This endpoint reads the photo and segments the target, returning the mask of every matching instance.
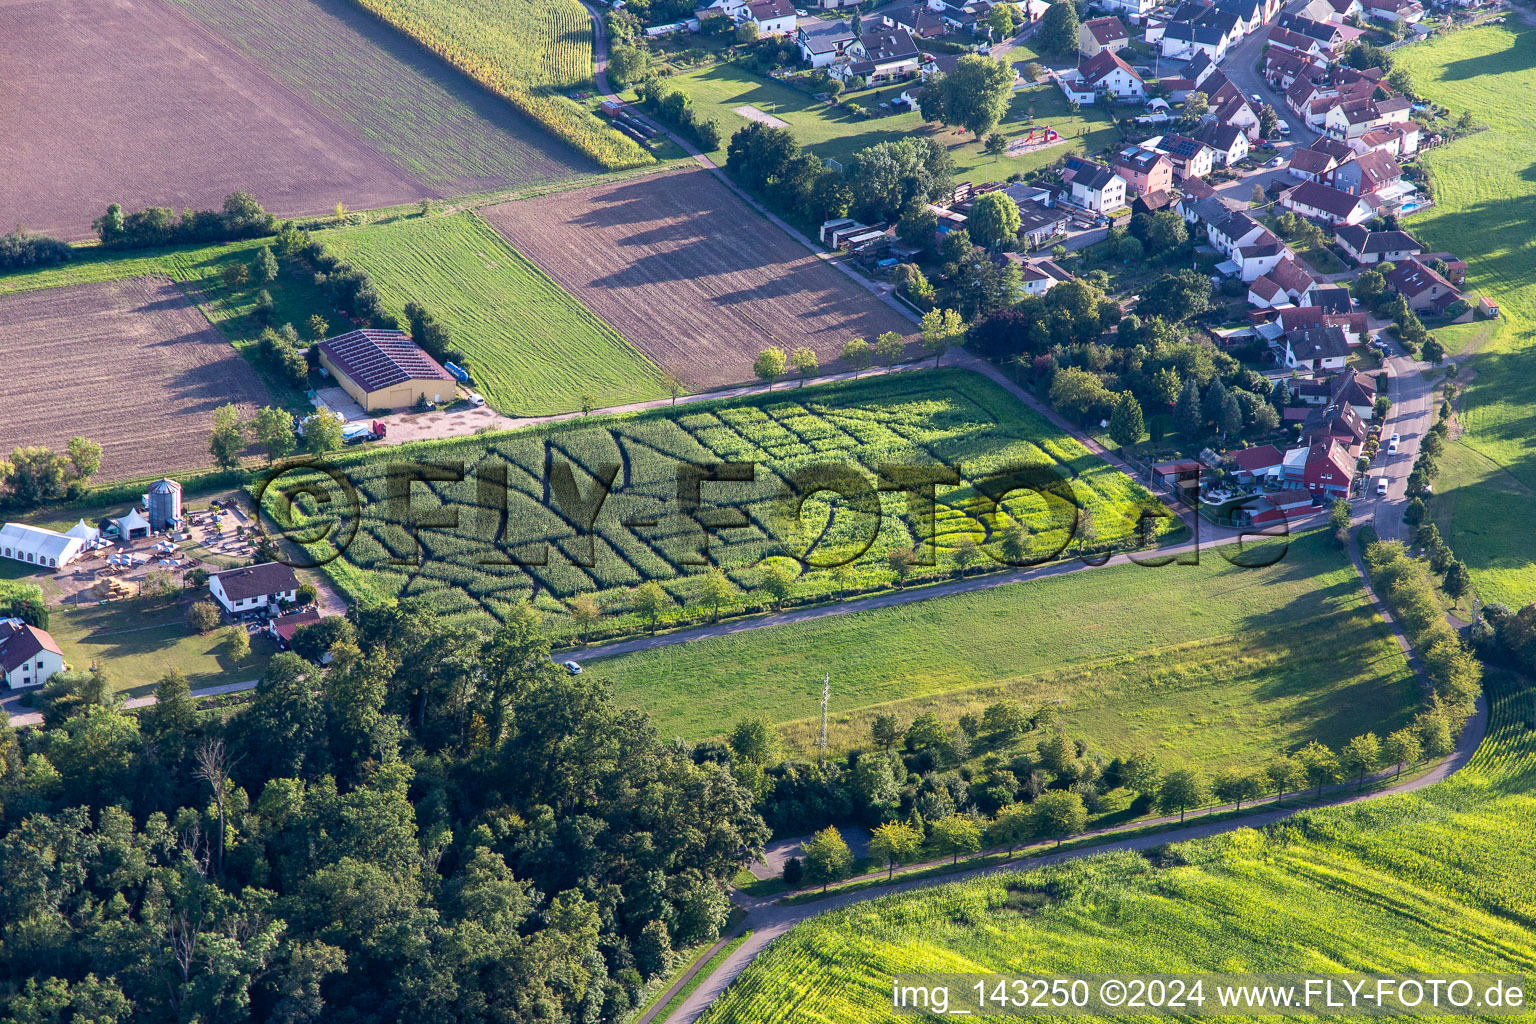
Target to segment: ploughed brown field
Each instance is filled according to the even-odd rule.
[[[126,207],[217,208],[226,194],[243,188],[280,216],[328,212],[338,201],[359,208],[547,182],[596,168],[453,70],[342,0],[11,0],[0,0],[0,68],[4,68],[4,140],[0,153],[0,231],[17,225],[71,239],[89,236],[92,222],[113,201]]]
[[[83,435],[103,446],[103,459],[97,480],[113,480],[210,466],[211,412],[230,401],[248,417],[271,399],[249,365],[172,281],[140,277],[105,283],[0,295],[0,455],[17,446],[44,445],[62,453],[70,436]]]
[[[752,210],[707,171],[700,169],[667,173],[499,205],[480,211],[497,230],[658,364],[695,388],[704,389],[750,380],[755,356],[768,346],[814,348],[823,367],[835,360],[844,342],[858,336],[870,341],[887,329],[910,335],[914,325]]]

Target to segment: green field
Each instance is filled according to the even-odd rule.
[[[1281,972],[1374,974],[1491,971],[1530,975],[1536,968],[1536,847],[1527,840],[1536,822],[1536,733],[1531,690],[1498,700],[1489,736],[1471,764],[1451,780],[1418,793],[1342,808],[1312,811],[1262,832],[1249,829],[1172,846],[1161,858],[1121,852],[1019,874],[1006,874],[880,899],[818,917],[775,941],[704,1015],[705,1024],[850,1024],[891,1020],[891,975],[902,972],[988,972],[1140,974]]]
[[[510,3],[486,0],[356,0],[362,7],[399,29],[605,167],[615,169],[646,165],[654,159],[646,150],[599,119],[594,113],[569,97],[568,93],[590,89],[593,75],[592,28],[588,13],[577,0],[514,0]]]
[[[899,86],[844,98],[838,106],[828,106],[804,92],[751,73],[733,64],[723,64],[671,77],[666,81],[688,94],[700,112],[718,120],[722,129],[722,147],[711,156],[723,163],[730,135],[750,122],[734,109],[747,104],[788,123],[801,146],[821,157],[846,163],[856,150],[905,137],[934,137],[946,143],[954,160],[957,180],[999,180],[1049,164],[1069,154],[1099,151],[1119,142],[1119,135],[1104,107],[1085,107],[1077,113],[1070,112],[1060,91],[1052,86],[1039,86],[1016,93],[998,131],[1012,139],[1028,124],[1056,127],[1067,143],[1015,157],[994,157],[983,152],[977,140],[961,130],[926,124],[916,111],[861,118],[847,111],[849,102],[874,110],[880,101],[894,99],[903,89]]]
[[[875,468],[885,465],[964,466],[960,485],[936,485],[934,566],[917,566],[908,583],[954,575],[949,552],[963,534],[1003,559],[1001,536],[1022,523],[1024,555],[1045,559],[1067,544],[1080,505],[1093,512],[1099,545],[1131,538],[1142,510],[1157,503],[1145,490],[1033,414],[995,384],[970,372],[926,370],[616,417],[567,422],[503,434],[413,445],[338,459],[364,500],[358,536],[328,571],[355,600],[424,595],[441,613],[501,617],[511,603],[528,600],[554,615],[550,629],[566,639],[578,631],[563,614],[565,600],[591,593],[604,605],[599,634],[632,631],[644,624],[634,613],[631,587],[657,580],[670,597],[663,623],[705,619],[715,610],[696,601],[698,585],[711,564],[721,567],[736,588],[721,610],[759,609],[769,602],[761,588],[768,558],[802,554],[821,567],[856,558],[845,578],[783,558],[797,575],[789,597],[800,601],[892,586],[886,555],[892,548],[923,547],[930,528],[899,490],[875,493]],[[407,532],[388,499],[390,466],[410,457],[437,464],[464,463],[465,480],[415,486],[415,516],[456,516],[458,525]],[[679,466],[745,462],[754,479],[700,483],[696,509],[680,499]],[[853,476],[865,490],[835,499],[821,466]],[[786,501],[788,476],[798,474],[807,495],[796,517]],[[545,471],[546,462],[569,468],[569,493]],[[592,502],[600,475],[613,484],[599,508]],[[1049,485],[1046,499],[1025,488],[1037,477]],[[279,500],[267,509],[285,521],[288,512]],[[722,514],[745,517],[743,526],[721,520]],[[507,494],[504,528],[497,501]],[[713,535],[700,524],[714,517]]]
[[[189,631],[184,617],[188,601],[141,598],[102,604],[71,605],[51,609],[49,629],[71,668],[83,670],[97,662],[104,668],[113,687],[131,697],[153,692],[156,681],[173,668],[182,670],[194,690],[261,678],[274,648],[265,638],[253,637],[251,655],[237,663],[227,653],[222,630],[203,636]]]
[[[833,680],[829,744],[837,751],[868,744],[871,718],[888,712],[904,723],[931,710],[948,724],[1001,698],[1029,708],[1056,703],[1064,728],[1110,756],[1151,748],[1181,761],[1255,762],[1316,737],[1332,745],[1370,727],[1386,732],[1403,724],[1417,700],[1417,686],[1382,621],[1375,615],[1348,560],[1319,532],[1294,540],[1282,561],[1263,568],[1238,568],[1208,549],[1198,566],[1116,566],[898,606],[691,642],[587,664],[621,696],[647,711],[663,733],[695,740],[726,732],[740,718],[763,715],[781,723],[789,746],[804,754],[814,748],[823,675]]]
[[[402,317],[406,302],[418,301],[450,329],[454,344],[469,356],[477,386],[493,406],[510,415],[540,415],[578,410],[587,395],[598,408],[663,397],[666,377],[630,343],[504,241],[472,212],[444,216],[399,219],[386,224],[328,230],[318,236],[335,254],[370,274],[388,310]]]
[[[72,261],[61,266],[0,275],[0,294],[155,275],[179,282],[211,323],[220,328],[250,362],[279,405],[295,410],[312,409],[303,392],[277,375],[255,353],[255,342],[262,325],[252,316],[260,286],[254,282],[229,290],[220,279],[225,266],[235,263],[249,264],[260,247],[273,243],[270,237],[223,244],[125,252],[89,247],[78,249]],[[281,257],[279,279],[265,286],[274,300],[274,324],[291,323],[307,336],[307,323],[313,313],[334,319],[336,315],[324,293],[313,284],[313,273]]]
[[[1471,349],[1460,361],[1476,376],[1467,387],[1461,420],[1466,429],[1458,444],[1451,444],[1433,512],[1443,534],[1471,570],[1481,598],[1519,605],[1536,599],[1536,540],[1528,526],[1534,512],[1531,496],[1536,485],[1536,350],[1536,178],[1530,165],[1536,148],[1536,106],[1530,101],[1536,85],[1536,27],[1511,14],[1506,25],[1461,31],[1398,51],[1394,60],[1412,73],[1418,91],[1457,112],[1468,108],[1488,129],[1424,156],[1434,183],[1437,206],[1406,225],[1432,248],[1452,251],[1468,261],[1468,289],[1498,301],[1504,318],[1491,331],[1478,324],[1450,332],[1453,346]]]

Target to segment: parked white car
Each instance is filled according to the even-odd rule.
[[[1388,479],[1384,476],[1378,477],[1376,491],[1377,497],[1386,496],[1388,489]]]

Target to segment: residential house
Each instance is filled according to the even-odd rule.
[[[1341,284],[1326,284],[1320,283],[1308,292],[1308,300],[1321,309],[1325,315],[1342,315],[1350,313],[1352,309],[1352,299],[1347,287]]]
[[[1361,0],[1327,0],[1332,10],[1332,14],[1329,19],[1338,23],[1346,23],[1351,17],[1365,17],[1364,7]]]
[[[1326,499],[1347,498],[1354,478],[1355,459],[1341,442],[1335,439],[1313,442],[1309,447],[1304,470],[1304,488],[1315,496],[1320,496]]]
[[[750,0],[746,7],[747,15],[745,19],[756,25],[760,37],[794,35],[796,27],[796,14],[794,4],[789,0]]]
[[[1026,293],[1037,296],[1043,295],[1058,283],[1073,280],[1073,275],[1048,258],[1039,260],[1024,262],[1020,269],[1021,282]]]
[[[1458,259],[1449,252],[1424,253],[1418,260],[1435,269],[1459,289],[1464,286],[1467,267],[1465,261]],[[69,531],[70,535],[80,536],[77,528]]]
[[[1140,24],[1145,21],[1148,15],[1160,5],[1161,0],[1101,0],[1100,6],[1107,11],[1116,12],[1124,15],[1134,24]]]
[[[1346,345],[1356,347],[1364,341],[1368,334],[1366,313],[1347,310],[1331,312],[1325,307],[1315,303],[1314,298],[1319,293],[1316,288],[1297,301],[1307,303],[1290,309],[1281,310],[1278,321],[1286,333],[1335,327],[1343,332]]]
[[[1329,56],[1327,48],[1317,40],[1277,25],[1270,28],[1267,37],[1267,43],[1270,52],[1288,52],[1309,58]]]
[[[1417,258],[1410,258],[1398,264],[1387,276],[1388,286],[1397,294],[1403,297],[1411,310],[1418,311],[1441,311],[1459,297],[1455,287],[1448,279]]]
[[[1185,70],[1185,77],[1192,82],[1191,89],[1204,89],[1206,81],[1215,73],[1219,73],[1218,65],[1208,54],[1201,52],[1191,60]]]
[[[910,33],[900,28],[871,31],[867,27],[858,45],[860,55],[844,64],[834,66],[831,74],[844,79],[859,76],[872,85],[893,81],[917,73],[922,56]]]
[[[1083,161],[1087,166],[1075,174],[1070,183],[1070,201],[1083,208],[1101,213],[1106,213],[1124,208],[1126,201],[1126,181],[1107,166],[1089,161]]]
[[[1411,104],[1406,98],[1396,96],[1378,101],[1369,97],[1344,100],[1330,105],[1325,112],[1322,123],[1324,132],[1333,138],[1347,140],[1361,136],[1370,131],[1408,120]]]
[[[1174,207],[1177,200],[1176,194],[1167,190],[1140,193],[1134,198],[1131,205],[1132,213],[1151,215]],[[1171,163],[1168,170],[1171,178]]]
[[[1137,146],[1131,146],[1123,149],[1118,153],[1112,165],[1116,173],[1125,179],[1130,189],[1139,195],[1158,193],[1168,195],[1173,183],[1173,165],[1165,154]]]
[[[1354,195],[1374,194],[1397,184],[1401,181],[1402,173],[1400,165],[1390,154],[1378,150],[1361,154],[1340,164],[1324,176],[1323,183]]]
[[[947,34],[948,28],[938,13],[923,4],[915,3],[896,7],[884,8],[878,13],[882,26],[889,28],[900,28],[905,30],[915,39],[928,39],[939,38]]]
[[[248,612],[265,611],[283,601],[292,602],[297,598],[298,581],[291,567],[281,563],[269,562],[252,566],[228,570],[209,576],[208,583],[210,594],[228,613],[237,616]]]
[[[1310,415],[1302,423],[1302,436],[1309,444],[1331,440],[1336,441],[1353,454],[1358,452],[1369,434],[1369,427],[1366,419],[1361,417],[1352,406],[1331,401]]]
[[[1377,383],[1374,378],[1351,367],[1330,381],[1331,390],[1330,401],[1334,404],[1351,409],[1362,422],[1367,422],[1374,417],[1377,394]]]
[[[1233,477],[1240,483],[1252,483],[1260,481],[1269,476],[1272,469],[1278,475],[1279,469],[1283,461],[1283,452],[1271,444],[1229,451],[1227,458],[1228,467]]]
[[[1289,249],[1271,232],[1264,230],[1261,234],[1249,241],[1236,246],[1228,257],[1237,266],[1239,279],[1245,282],[1252,282],[1273,268],[1282,260],[1292,255]]]
[[[1303,181],[1320,182],[1338,163],[1332,155],[1308,148],[1300,148],[1293,150],[1288,167],[1288,174]]]
[[[1065,211],[1058,208],[1049,207],[1038,201],[1018,202],[1020,219],[1019,238],[1029,249],[1037,249],[1059,235],[1065,234],[1069,225],[1069,218]]]
[[[1146,96],[1145,84],[1135,70],[1116,53],[1110,50],[1102,50],[1097,55],[1082,62],[1077,69],[1084,85],[1096,93],[1114,99],[1131,99],[1144,100]]]
[[[1078,39],[1079,51],[1084,57],[1093,57],[1106,50],[1116,53],[1129,44],[1129,36],[1125,27],[1118,17],[1109,16],[1090,19],[1080,23]]]
[[[1282,288],[1293,302],[1301,303],[1303,299],[1317,283],[1300,261],[1293,257],[1286,257],[1264,275]]]
[[[1177,21],[1164,24],[1157,40],[1161,54],[1164,58],[1187,59],[1203,54],[1216,62],[1225,58],[1230,42],[1229,35],[1217,24],[1200,21]]]
[[[41,686],[54,675],[65,668],[63,654],[51,634],[16,617],[0,618],[0,680],[7,689],[14,690]]]
[[[1358,224],[1370,219],[1375,213],[1375,207],[1368,197],[1356,196],[1313,181],[1307,181],[1283,192],[1279,201],[1281,205],[1299,215],[1323,221],[1330,224]]]
[[[1263,310],[1277,309],[1289,306],[1293,303],[1284,289],[1266,274],[1256,278],[1251,282],[1247,295],[1247,302],[1256,309]]]
[[[321,618],[319,610],[313,605],[298,612],[268,619],[266,631],[281,651],[289,650],[296,632],[304,626],[319,622]]]
[[[1335,229],[1335,241],[1359,264],[1371,264],[1383,262],[1398,263],[1423,252],[1422,244],[1405,231],[1371,231],[1360,225],[1344,225]]]
[[[1299,53],[1286,48],[1274,47],[1266,52],[1262,74],[1271,86],[1282,91],[1288,90],[1298,80],[1309,80],[1320,76],[1326,72],[1328,64],[1319,56]]]
[[[1388,23],[1401,21],[1408,26],[1416,24],[1423,19],[1425,12],[1424,7],[1415,0],[1361,0],[1367,16]]]
[[[1286,366],[1295,369],[1306,369],[1317,372],[1342,370],[1349,354],[1349,345],[1342,329],[1335,327],[1321,327],[1288,332],[1285,337],[1284,361]]]
[[[1169,158],[1176,179],[1202,178],[1211,172],[1214,161],[1214,150],[1199,140],[1179,135],[1165,135],[1154,141],[1150,140],[1142,144],[1165,154]]]
[[[1250,151],[1249,139],[1243,129],[1235,125],[1210,120],[1202,124],[1195,134],[1196,139],[1211,147],[1215,165],[1225,167],[1234,165],[1247,157]]]
[[[808,19],[796,25],[795,36],[803,59],[815,68],[827,68],[844,57],[861,53],[858,43],[858,37],[850,23],[840,20]]]
[[[1236,18],[1241,31],[1244,36],[1256,31],[1265,23],[1270,13],[1266,0],[1215,0],[1214,6],[1219,10]]]

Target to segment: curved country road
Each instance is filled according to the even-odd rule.
[[[1018,871],[1109,852],[1149,850],[1167,844],[1201,838],[1241,828],[1260,828],[1317,806],[1339,806],[1416,791],[1443,780],[1464,766],[1480,745],[1487,729],[1488,713],[1486,700],[1479,698],[1477,714],[1469,720],[1453,754],[1422,776],[1370,793],[1357,792],[1349,782],[1329,788],[1337,797],[1315,805],[1285,807],[1216,822],[1192,824],[1152,835],[1141,835],[1089,847],[1036,856],[918,881],[883,886],[800,905],[785,905],[774,899],[737,899],[749,911],[744,922],[697,961],[702,965],[736,935],[749,928],[754,933],[725,959],[666,1019],[664,1024],[693,1024],[737,976],[776,939],[796,925],[819,914],[895,894],[991,874]],[[657,1002],[657,1009],[639,1018],[635,1024],[651,1024],[660,1008],[697,973],[687,971]],[[1178,819],[1171,817],[1144,821],[1090,835],[1103,835]],[[1210,811],[1230,810],[1227,804]]]

